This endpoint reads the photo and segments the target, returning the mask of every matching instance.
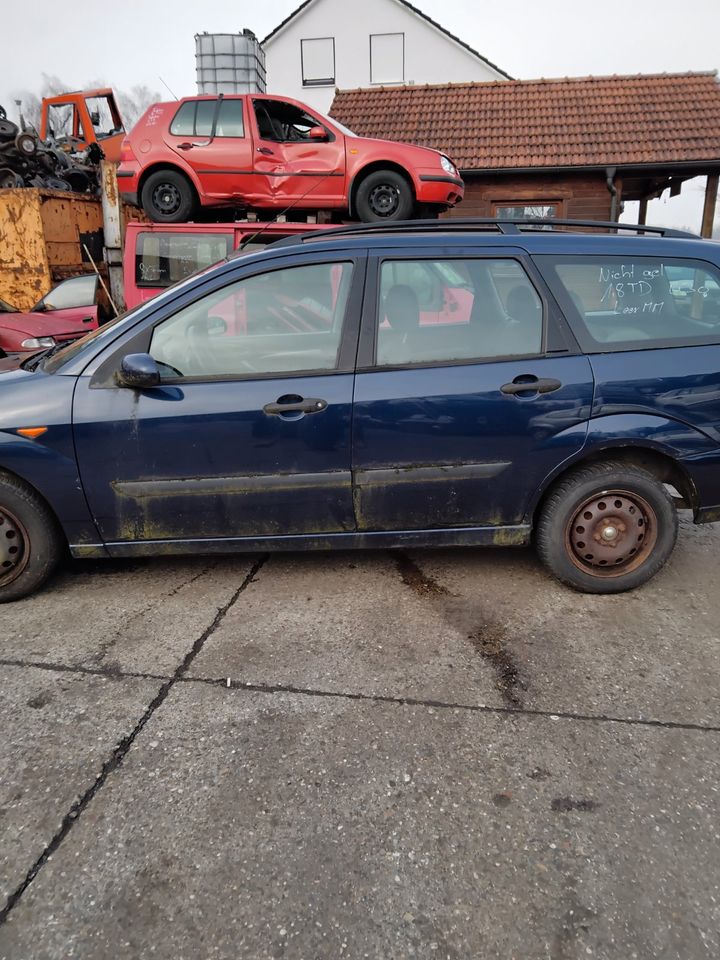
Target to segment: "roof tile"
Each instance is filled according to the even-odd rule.
[[[462,170],[571,166],[617,166],[631,164],[662,164],[695,161],[720,161],[720,85],[715,72],[550,79],[376,88],[338,91],[330,111],[333,116],[363,136],[391,139],[434,147],[448,153]]]

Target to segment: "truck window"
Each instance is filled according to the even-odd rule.
[[[100,140],[123,131],[122,124],[119,117],[115,115],[107,96],[87,97],[85,101],[96,138]]]
[[[57,140],[67,140],[76,135],[75,108],[73,104],[69,103],[67,104],[51,104],[48,106],[47,121],[47,131],[49,136]]]
[[[150,232],[138,233],[135,255],[135,283],[139,287],[165,288],[225,258],[232,249],[232,236],[228,234],[194,234]]]

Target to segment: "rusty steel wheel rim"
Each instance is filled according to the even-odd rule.
[[[26,530],[17,518],[9,511],[4,508],[0,507],[0,586],[4,586],[12,582],[22,573],[26,566],[29,558],[29,540]]]
[[[651,554],[657,541],[657,517],[655,511],[645,499],[633,492],[618,489],[605,491],[586,499],[574,513],[566,528],[565,548],[574,565],[584,572],[596,577],[607,578],[623,576],[639,568]]]

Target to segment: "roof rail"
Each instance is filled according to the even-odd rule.
[[[652,234],[670,238],[682,238],[701,239],[699,235],[673,228],[603,221],[544,218],[449,218],[445,219],[425,219],[398,221],[387,223],[361,223],[346,225],[294,236],[276,242],[273,246],[281,246],[348,235],[382,233],[394,234],[420,232],[475,232],[483,230],[495,230],[503,234],[512,235],[534,230],[547,230],[557,226],[602,229],[615,232],[633,232],[639,234]]]

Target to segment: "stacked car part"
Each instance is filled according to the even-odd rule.
[[[82,154],[67,153],[57,148],[51,140],[41,141],[33,130],[21,131],[18,125],[8,120],[4,109],[0,106],[0,189],[27,187],[64,190],[85,193],[97,193],[99,188],[98,175],[98,164],[103,155],[95,143]]]

